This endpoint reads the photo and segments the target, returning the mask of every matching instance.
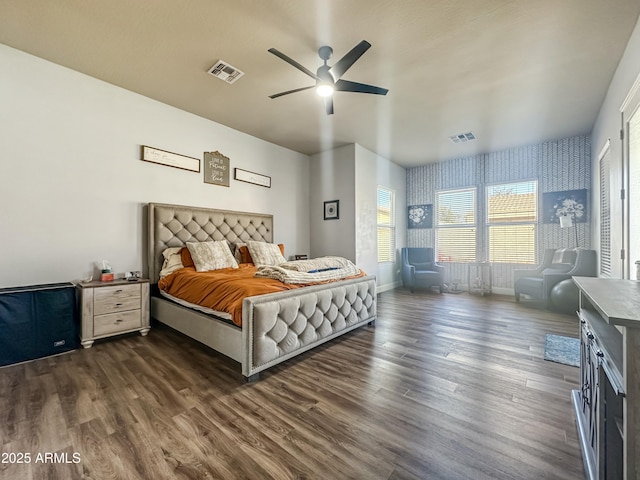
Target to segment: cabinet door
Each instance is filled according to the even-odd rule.
[[[33,298],[33,292],[18,292],[16,293],[8,293],[0,295],[0,366],[35,358],[36,349]]]
[[[601,449],[599,461],[600,463],[600,477],[609,480],[623,480],[624,450],[624,440],[623,427],[624,419],[623,397],[612,385],[604,369],[601,365],[600,374],[601,415],[602,419],[600,424],[601,432]]]
[[[599,350],[591,338],[591,340],[588,345],[588,371],[590,388],[589,389],[590,394],[588,418],[589,430],[589,441],[595,453],[599,454],[599,422],[600,396],[599,373],[599,364],[600,360],[596,353]]]

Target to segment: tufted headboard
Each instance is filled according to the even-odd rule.
[[[232,244],[249,240],[273,242],[273,215],[219,210],[206,208],[150,203],[148,210],[149,229],[148,238],[148,255],[149,277],[152,283],[157,283],[163,262],[162,252],[169,247],[185,246],[187,242],[197,242],[227,240]]]

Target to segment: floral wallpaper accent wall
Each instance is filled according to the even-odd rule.
[[[538,179],[538,209],[537,242],[539,258],[544,248],[555,248],[572,247],[575,243],[575,231],[571,229],[561,229],[559,223],[544,223],[543,197],[546,193],[584,190],[587,198],[592,198],[588,191],[591,187],[591,140],[589,134],[519,147],[411,168],[407,170],[407,205],[422,205],[435,204],[435,194],[436,190],[470,187],[477,187],[478,235],[479,259],[485,258],[485,223],[484,186],[494,183]],[[494,264],[492,270],[494,288],[513,288],[513,269],[528,267],[525,265],[505,264]],[[435,246],[435,228],[413,228],[407,230],[407,243],[409,247]],[[466,264],[448,264],[445,275],[445,281],[457,278],[466,283],[468,269]],[[580,247],[590,248],[591,224],[588,216],[586,222],[577,222]]]

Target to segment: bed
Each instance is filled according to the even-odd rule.
[[[376,276],[366,275],[361,277],[286,291],[244,298],[242,305],[242,326],[238,327],[225,318],[195,310],[163,297],[155,289],[151,299],[151,317],[171,327],[240,363],[242,374],[249,381],[257,380],[260,372],[361,326],[375,324],[376,312]],[[148,204],[148,265],[150,282],[157,284],[163,261],[162,253],[166,248],[185,246],[187,242],[198,242],[226,240],[232,244],[249,241],[273,242],[273,216],[269,215],[154,203]]]

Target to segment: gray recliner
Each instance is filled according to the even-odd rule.
[[[543,302],[546,307],[550,306],[551,291],[556,284],[573,276],[584,276],[593,277],[597,276],[597,255],[595,250],[589,250],[578,248],[571,249],[545,249],[542,263],[535,269],[521,270],[514,270],[514,289],[516,302],[519,302],[522,294]]]
[[[415,288],[422,287],[429,288],[434,286],[438,287],[441,294],[443,293],[444,281],[444,267],[435,262],[434,253],[434,249],[429,247],[423,248],[401,248],[402,266],[402,278],[404,287],[410,289],[413,293]]]

